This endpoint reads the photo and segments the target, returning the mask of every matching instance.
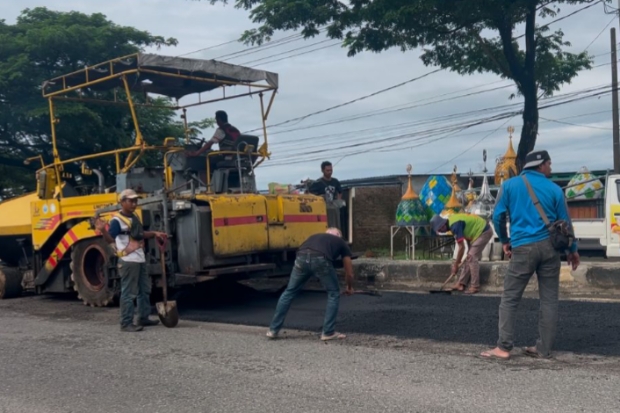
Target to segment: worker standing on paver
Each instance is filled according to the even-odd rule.
[[[458,245],[458,251],[457,256],[452,268],[452,274],[456,273],[459,264],[462,261],[465,249],[465,242],[469,243],[468,255],[465,264],[462,266],[460,276],[456,283],[451,288],[452,290],[465,291],[465,294],[474,294],[478,293],[480,289],[479,264],[483,250],[493,236],[493,232],[489,223],[482,218],[475,215],[467,214],[454,214],[446,218],[436,214],[431,220],[431,227],[437,233],[444,233],[449,230],[454,236]],[[465,290],[466,285],[471,278],[469,289]]]
[[[151,279],[147,271],[143,240],[156,237],[162,239],[167,238],[165,233],[150,231],[144,231],[140,218],[135,214],[138,198],[136,192],[130,189],[125,189],[119,194],[121,211],[113,215],[108,228],[105,221],[98,219],[95,224],[95,228],[99,230],[105,240],[112,245],[118,257],[119,274],[121,279],[120,315],[121,331],[130,332],[142,331],[143,327],[157,325],[160,320],[150,320],[150,303]],[[134,298],[137,302],[138,319],[136,324],[133,323],[134,313]]]
[[[321,340],[326,341],[336,339],[344,339],[346,336],[335,331],[335,325],[339,307],[340,293],[340,288],[336,271],[332,263],[339,257],[342,257],[346,280],[346,287],[345,294],[349,295],[353,293],[352,284],[353,278],[352,253],[346,241],[342,239],[342,233],[336,228],[329,228],[325,233],[315,234],[309,237],[300,247],[297,253],[295,263],[286,289],[279,299],[267,336],[272,339],[277,337],[293,300],[300,292],[311,276],[316,276],[327,291],[327,303]]]
[[[520,175],[505,182],[499,192],[493,218],[495,228],[503,245],[504,254],[510,258],[508,270],[504,280],[504,289],[499,310],[499,337],[496,348],[481,353],[482,357],[506,360],[510,358],[510,353],[514,346],[514,335],[517,309],[523,293],[533,273],[537,273],[540,301],[539,324],[539,337],[535,346],[523,348],[524,354],[538,358],[546,358],[550,357],[557,330],[559,294],[559,282],[561,263],[560,253],[568,251],[567,259],[573,270],[577,269],[580,261],[564,194],[560,187],[547,178],[551,175],[551,161],[548,151],[533,151],[526,155],[524,170]],[[507,216],[510,217],[510,239],[506,227]]]

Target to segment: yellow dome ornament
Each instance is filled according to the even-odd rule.
[[[451,197],[445,205],[444,209],[441,214],[444,218],[461,211],[463,209],[463,205],[459,200],[457,194],[460,190],[458,183],[456,172],[457,172],[457,167],[455,164],[453,171],[451,179],[452,189]]]
[[[509,143],[508,148],[506,152],[502,157],[498,159],[496,169],[495,168],[494,181],[495,185],[501,185],[502,181],[502,176],[504,180],[509,179],[518,175],[518,172],[516,164],[517,155],[513,148],[512,139],[512,135],[515,130],[513,126],[509,126],[507,130],[509,134]]]

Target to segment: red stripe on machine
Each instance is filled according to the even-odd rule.
[[[61,242],[61,243],[65,249],[66,250],[68,250],[70,246],[69,242],[66,239],[65,241],[65,237],[63,237],[60,242]]]
[[[72,230],[69,230],[68,233],[69,237],[71,238],[73,242],[77,242],[78,238],[77,237]]]
[[[216,218],[212,221],[215,227],[228,226],[245,225],[258,224],[262,224],[266,223],[267,219],[267,215],[254,215],[252,216],[234,217],[220,218]]]
[[[294,215],[284,215],[284,222],[291,223],[306,223],[323,222],[327,222],[327,215],[306,215],[296,214]]]
[[[48,263],[53,267],[51,268],[55,268],[57,264],[57,262],[54,258],[50,256],[48,259]]]
[[[64,255],[61,250],[57,247],[56,249],[55,247],[54,253],[55,253],[57,258],[60,259]]]

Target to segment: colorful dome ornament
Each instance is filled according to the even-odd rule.
[[[457,194],[457,190],[461,191],[458,186],[456,174],[457,168],[455,164],[453,171],[452,178],[452,188],[451,195],[448,201],[446,202],[444,210],[441,213],[442,216],[446,217],[455,213],[459,212],[463,209],[463,205],[459,200]]]
[[[415,192],[412,187],[412,181],[411,176],[412,166],[409,164],[406,169],[408,174],[408,187],[399,204],[398,205],[396,213],[396,222],[398,226],[423,226],[428,224],[428,218],[426,209],[419,196]]]
[[[440,214],[443,210],[445,205],[450,198],[452,190],[450,183],[446,177],[442,175],[434,175],[429,177],[420,192],[420,197],[424,206],[428,209],[427,213],[431,216],[435,214]]]
[[[495,200],[491,193],[490,188],[488,182],[487,172],[488,172],[486,165],[487,155],[486,148],[483,152],[483,160],[484,164],[483,175],[483,181],[481,189],[480,194],[476,200],[472,205],[469,212],[473,214],[481,217],[487,220],[491,219],[493,212],[495,204]]]
[[[497,160],[497,165],[495,171],[494,177],[494,181],[495,185],[501,185],[502,175],[506,180],[518,175],[518,172],[516,164],[517,155],[513,148],[512,141],[512,135],[514,132],[514,127],[510,126],[507,130],[509,134],[509,143],[508,148],[506,152],[502,157]]]
[[[584,166],[573,176],[565,190],[565,194],[568,202],[575,201],[599,199],[603,197],[603,185],[600,180],[590,173],[588,169]]]

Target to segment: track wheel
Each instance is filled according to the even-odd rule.
[[[21,295],[22,291],[22,279],[23,277],[22,272],[15,268],[5,267],[0,267],[0,299],[5,299],[17,297]]]
[[[75,244],[71,257],[71,276],[74,286],[74,290],[78,292],[78,297],[83,301],[85,305],[96,306],[106,306],[112,303],[114,299],[114,291],[109,287],[105,267],[108,261],[108,247],[105,241],[101,238],[95,238],[91,239],[83,240]]]

